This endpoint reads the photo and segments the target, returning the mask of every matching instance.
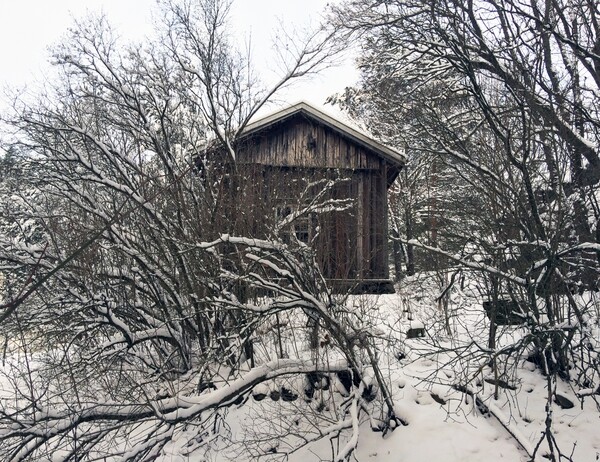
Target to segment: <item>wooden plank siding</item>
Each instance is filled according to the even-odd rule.
[[[284,167],[321,168],[338,168],[354,170],[358,169],[379,170],[385,161],[350,140],[344,138],[327,127],[313,122],[306,118],[298,117],[273,127],[269,130],[255,135],[243,141],[238,148],[238,163],[257,164]]]
[[[257,237],[267,237],[282,207],[300,207],[310,198],[306,196],[306,184],[322,179],[338,179],[327,197],[338,199],[351,199],[353,204],[348,210],[323,213],[308,220],[314,233],[317,226],[320,231],[314,243],[318,263],[327,279],[338,281],[388,280],[387,233],[387,190],[389,179],[399,167],[329,127],[302,114],[298,114],[241,139],[236,148],[241,196],[248,205],[244,210],[244,216],[237,219]]]

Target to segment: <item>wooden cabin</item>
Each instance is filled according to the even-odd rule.
[[[326,278],[335,290],[359,292],[393,292],[393,286],[389,278],[388,259],[387,190],[396,178],[405,162],[404,156],[306,103],[301,102],[256,121],[245,127],[236,145],[237,169],[241,177],[247,223],[245,227],[258,235],[264,233],[259,229],[272,218],[276,220],[305,209],[312,204],[335,201],[337,210],[320,209],[317,213],[309,212],[297,217],[284,233],[292,241],[300,241],[311,245],[315,249],[318,263]]]

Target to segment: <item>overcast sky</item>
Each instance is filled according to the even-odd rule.
[[[48,63],[48,47],[59,41],[75,18],[80,18],[91,12],[103,11],[121,35],[128,38],[139,39],[150,33],[152,26],[152,12],[155,8],[155,0],[0,0],[0,85],[20,86],[41,78]],[[234,5],[232,23],[241,42],[250,37],[256,62],[266,67],[270,67],[272,49],[271,40],[279,23],[283,21],[287,28],[306,26],[317,21],[329,0],[237,0]],[[353,83],[357,75],[350,61],[341,67],[331,70],[322,76],[295,88],[283,97],[291,103],[302,99],[317,104],[322,103],[327,96]]]

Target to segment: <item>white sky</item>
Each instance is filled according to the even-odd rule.
[[[145,35],[149,35],[152,28],[152,12],[155,8],[155,0],[0,0],[0,86],[22,86],[42,78],[48,65],[48,47],[59,41],[73,21],[91,12],[104,12],[117,31],[125,38],[141,38]],[[269,70],[270,62],[275,62],[271,44],[277,26],[282,20],[286,27],[304,27],[317,22],[328,0],[235,0],[232,21],[242,45],[250,36],[255,62]],[[331,94],[353,84],[358,75],[348,59],[342,66],[328,71],[322,76],[300,85],[282,96],[289,102],[304,100],[320,105]]]

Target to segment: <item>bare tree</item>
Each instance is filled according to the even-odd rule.
[[[370,114],[373,126],[385,135],[402,139],[407,149],[441,162],[459,193],[458,221],[440,231],[453,239],[441,241],[414,239],[405,242],[444,258],[462,268],[470,268],[487,275],[487,295],[495,310],[511,305],[529,331],[517,345],[497,346],[491,331],[488,345],[491,363],[506,353],[521,355],[532,349],[548,380],[548,424],[544,435],[552,461],[562,456],[550,432],[554,381],[571,380],[583,388],[598,386],[597,360],[591,360],[585,339],[590,335],[586,324],[596,315],[592,305],[577,294],[597,289],[599,236],[597,193],[600,179],[598,96],[598,7],[592,2],[457,2],[450,0],[386,2],[350,1],[336,11],[340,26],[350,37],[361,37],[365,50],[363,87],[345,94],[351,105]],[[468,208],[467,198],[475,196],[477,200]]]
[[[210,448],[210,440],[221,436],[216,428],[229,406],[242,404],[255,385],[285,376],[341,372],[355,376],[334,426],[327,416],[320,438],[350,431],[335,457],[348,459],[356,444],[359,414],[369,408],[363,396],[368,384],[362,380],[364,369],[371,368],[380,390],[388,425],[395,421],[392,403],[361,319],[348,313],[327,288],[309,245],[284,242],[285,228],[303,215],[348,208],[348,204],[321,193],[333,185],[327,181],[305,186],[316,189],[313,200],[290,215],[265,218],[271,234],[256,236],[243,226],[244,204],[238,181],[245,174],[236,167],[236,139],[247,122],[282,87],[327,65],[337,48],[321,31],[291,50],[283,77],[272,89],[259,90],[250,65],[229,41],[227,21],[228,1],[162,2],[165,25],[160,39],[145,46],[120,46],[104,18],[83,22],[71,31],[69,40],[54,51],[53,60],[62,78],[32,105],[19,101],[7,122],[16,133],[12,146],[24,156],[19,164],[28,183],[13,191],[9,217],[16,225],[0,236],[0,263],[11,289],[0,313],[4,331],[13,340],[5,379],[14,385],[0,406],[0,448],[13,461],[59,454],[65,461],[112,457],[127,460],[155,460],[176,438],[189,451]],[[303,334],[310,319],[332,355],[330,362],[316,361],[320,353],[302,348],[306,341],[297,341],[294,355],[280,338],[291,331],[282,322],[294,323]],[[273,325],[279,330],[278,348],[252,348],[259,332],[268,333]]]

